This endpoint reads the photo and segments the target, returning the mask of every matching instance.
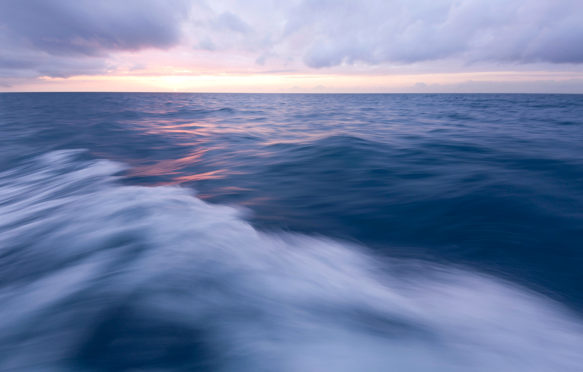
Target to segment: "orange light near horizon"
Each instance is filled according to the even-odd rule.
[[[21,85],[21,91],[113,91],[127,92],[138,91],[161,92],[312,92],[407,92],[421,87],[432,86],[436,87],[467,83],[518,83],[544,81],[566,81],[574,79],[583,79],[583,73],[538,71],[522,72],[511,71],[422,74],[357,74],[293,73],[253,73],[245,74],[213,73],[206,74],[184,73],[188,70],[176,70],[174,74],[163,73],[157,74],[154,69],[137,74],[128,73],[108,75],[76,76],[68,78],[41,77],[35,82]]]

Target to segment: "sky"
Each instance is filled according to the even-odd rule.
[[[107,91],[264,92],[402,92],[406,93],[457,92],[583,93],[583,0],[213,0],[0,0],[0,91]]]

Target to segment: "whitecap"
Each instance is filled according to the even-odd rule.
[[[580,319],[556,302],[511,283],[472,271],[433,264],[376,257],[365,248],[334,240],[287,233],[267,233],[256,230],[236,208],[205,203],[188,190],[176,187],[146,187],[121,184],[116,176],[125,166],[106,160],[85,160],[78,151],[54,152],[0,174],[0,366],[3,370],[121,370],[328,371],[578,371],[583,365],[583,327]]]

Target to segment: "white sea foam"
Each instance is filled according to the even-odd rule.
[[[580,371],[583,364],[583,327],[580,319],[549,299],[495,278],[463,270],[424,263],[376,258],[363,248],[341,242],[292,234],[269,234],[255,230],[235,208],[205,203],[187,190],[174,187],[143,187],[118,184],[115,175],[123,166],[107,161],[81,161],[75,151],[55,152],[0,175],[0,369],[49,370],[132,368],[147,370],[213,369],[238,371]]]

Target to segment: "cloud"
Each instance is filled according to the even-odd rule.
[[[0,22],[3,28],[10,36],[39,50],[55,55],[71,54],[94,55],[113,50],[137,50],[150,47],[167,48],[177,44],[180,39],[180,22],[184,19],[188,9],[183,1],[143,0],[126,0],[122,1],[108,0],[25,0],[3,0],[0,4]]]
[[[567,63],[583,63],[583,32],[583,2],[576,0],[362,0],[291,0],[284,3],[267,0],[251,0],[244,2],[225,0],[221,2],[209,2],[199,16],[193,34],[199,37],[199,48],[209,50],[206,40],[212,40],[213,50],[217,52],[233,50],[256,53],[258,63],[265,63],[263,56],[283,60],[296,59],[313,68],[324,68],[342,65],[380,65],[426,63],[439,60],[454,59],[466,64],[487,63],[494,64]]]
[[[126,0],[122,1],[108,0],[24,0],[2,0],[0,4],[0,45],[2,52],[0,59],[0,75],[15,74],[47,75],[60,77],[81,74],[104,73],[107,69],[107,58],[109,53],[123,51],[136,51],[148,48],[159,48],[166,49],[179,44],[181,40],[181,26],[188,14],[189,8],[187,2],[178,0]]]
[[[583,2],[575,0],[467,0],[463,1],[445,0],[422,1],[398,0],[389,1],[373,0],[358,2],[343,0],[305,0],[297,7],[288,21],[287,35],[306,33],[312,35],[312,40],[302,56],[308,66],[318,68],[357,63],[371,64],[394,63],[404,64],[431,61],[448,58],[458,58],[470,63],[485,61],[504,63],[583,63],[583,25]]]
[[[0,76],[66,76],[110,73],[128,52],[156,49],[169,53],[165,63],[172,64],[172,58],[179,60],[183,69],[196,69],[197,56],[201,55],[223,67],[233,63],[239,68],[274,70],[289,69],[324,69],[339,66],[348,70],[355,66],[424,66],[422,70],[426,72],[444,64],[465,68],[469,66],[520,66],[539,63],[552,65],[583,64],[583,0],[291,0],[284,2],[272,0],[215,0],[1,0],[0,5]],[[135,58],[124,63],[130,65],[143,62]],[[172,55],[174,46],[181,50],[180,55]]]
[[[214,25],[220,29],[224,29],[240,33],[247,33],[250,29],[249,25],[248,25],[237,16],[230,12],[224,12],[217,17],[214,23]]]

